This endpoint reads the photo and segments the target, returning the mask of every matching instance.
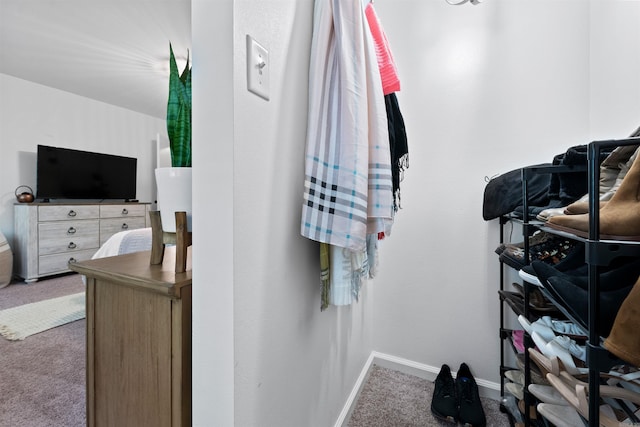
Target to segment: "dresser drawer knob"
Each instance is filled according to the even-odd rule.
[[[121,230],[127,230],[129,227],[127,223],[123,223],[121,228],[123,229]]]
[[[68,245],[68,249],[74,249],[78,246],[73,242],[70,242]]]
[[[75,258],[71,257],[68,262],[68,264],[76,263],[78,261]]]
[[[128,211],[126,208],[123,208],[122,211],[122,215],[128,215],[129,212]]]
[[[70,210],[68,213],[68,216],[71,217],[75,217],[77,214],[74,210]]]
[[[77,230],[73,227],[69,227],[68,232],[67,230],[67,234],[75,234]]]

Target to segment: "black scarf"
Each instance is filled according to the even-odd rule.
[[[400,183],[404,176],[404,171],[409,167],[408,154],[408,146],[404,122],[395,93],[391,93],[385,96],[385,103],[388,122],[389,140],[391,157],[392,177],[394,200],[394,210],[396,211],[401,208],[400,199]]]

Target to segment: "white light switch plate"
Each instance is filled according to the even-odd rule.
[[[268,52],[264,47],[254,40],[248,33],[246,37],[247,43],[247,80],[248,90],[269,101],[269,82],[270,66]]]

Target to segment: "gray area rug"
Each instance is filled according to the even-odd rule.
[[[373,364],[367,380],[362,389],[348,423],[348,427],[418,427],[445,426],[450,427],[455,424],[439,421],[431,415],[430,407],[434,384],[430,381]],[[487,421],[487,427],[510,427],[509,418],[499,410],[500,402],[486,398],[481,398]]]
[[[85,292],[81,292],[65,296],[54,298],[10,308],[4,310],[0,310],[0,335],[4,338],[10,340],[22,340],[29,336],[39,333],[43,331],[85,318]]]

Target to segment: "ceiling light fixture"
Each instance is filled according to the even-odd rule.
[[[469,2],[474,5],[476,5],[480,4],[483,0],[446,0],[448,4],[453,5],[461,5],[465,3]]]

